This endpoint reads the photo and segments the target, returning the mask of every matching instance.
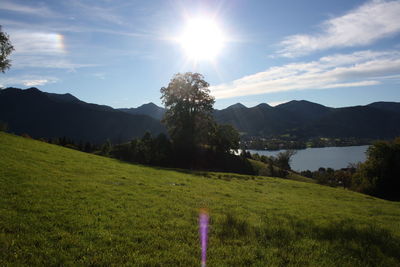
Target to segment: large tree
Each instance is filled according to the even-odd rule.
[[[240,136],[238,131],[231,125],[226,124],[224,125],[220,125],[216,124],[215,127],[213,137],[211,141],[211,143],[214,147],[217,152],[220,153],[230,153],[231,149],[237,151],[239,148]]]
[[[4,33],[2,30],[1,24],[0,26],[0,71],[4,73],[5,71],[6,70],[10,68],[11,64],[10,59],[9,61],[8,57],[14,49],[9,39],[9,38],[8,34]]]
[[[370,146],[367,152],[367,160],[361,164],[353,177],[353,189],[369,194],[386,199],[400,201],[400,136],[393,141],[379,141]]]
[[[298,152],[294,150],[287,150],[277,154],[275,161],[275,163],[276,165],[284,170],[291,170],[291,166],[290,165],[292,157]]]
[[[214,99],[210,94],[209,85],[201,74],[188,72],[186,73],[178,73],[173,77],[167,87],[162,87],[160,91],[162,95],[161,98],[166,110],[163,120],[175,147],[179,149],[191,151],[200,145],[207,143],[210,136],[210,131],[212,131],[213,121],[212,115],[213,109]]]

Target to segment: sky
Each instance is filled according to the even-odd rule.
[[[249,107],[262,103],[275,105],[292,100],[306,100],[332,107],[363,105],[378,101],[391,101],[400,102],[400,1],[374,0],[370,1],[350,0],[323,1],[317,0],[208,0],[196,1],[170,0],[150,1],[118,0],[40,0],[0,0],[0,23],[2,30],[8,34],[15,49],[11,56],[12,66],[5,74],[0,73],[0,86],[21,88],[36,87],[43,91],[55,93],[70,93],[86,102],[108,105],[117,108],[137,107],[149,101],[161,106],[160,87],[167,86],[174,74],[191,71],[201,73],[209,84],[211,93],[216,99],[215,108],[220,109],[239,102]],[[194,41],[203,49],[207,48],[205,58],[194,58],[182,41],[187,31],[197,33]],[[212,22],[208,28],[188,28],[194,21]]]

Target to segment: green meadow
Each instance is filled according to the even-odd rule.
[[[342,189],[310,183],[277,178],[250,176],[226,173],[212,173],[165,169],[129,164],[123,162],[0,132],[0,266],[164,266],[200,266],[200,245],[198,227],[199,209],[206,208],[210,216],[210,223],[207,266],[400,266],[400,203],[387,201]]]

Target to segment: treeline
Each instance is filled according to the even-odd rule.
[[[245,157],[236,156],[228,149],[224,146],[224,142],[220,142],[216,141],[213,146],[204,146],[192,151],[192,153],[184,153],[179,147],[175,147],[169,138],[164,134],[160,134],[154,137],[148,132],[141,138],[134,139],[127,143],[114,145],[103,145],[102,154],[116,158],[124,161],[143,164],[167,167],[178,168],[195,169],[219,171],[232,172],[250,174],[256,174],[252,166]]]
[[[104,145],[103,154],[109,156],[115,157],[115,158],[130,162],[153,165],[162,166],[170,166],[173,161],[172,153],[173,155],[172,145],[170,141],[165,134],[160,134],[156,137],[152,137],[150,133],[146,132],[142,138],[134,139],[127,143],[114,145],[115,146]]]
[[[315,172],[307,171],[301,172],[301,175],[314,179],[319,183],[331,186],[338,186],[342,187],[381,198],[398,201],[400,200],[400,136],[392,141],[379,141],[371,145],[367,151],[367,159],[364,163],[360,163],[355,165],[351,165],[347,168],[337,170],[321,168]]]
[[[84,142],[85,141],[75,142],[74,140],[64,136],[59,138],[53,138],[45,139],[43,138],[39,140],[41,140],[49,143],[58,145],[78,150],[85,152],[92,153],[100,150],[101,146],[88,141]]]
[[[260,155],[256,153],[252,154],[245,150],[243,150],[241,156],[257,161],[259,161],[266,164],[267,168],[259,168],[257,173],[258,175],[274,177],[286,178],[291,170],[291,166],[290,165],[292,156],[296,154],[296,150],[287,150],[279,153],[275,156],[270,156]]]
[[[315,171],[308,170],[300,172],[301,175],[316,180],[320,184],[326,185],[334,187],[341,187],[349,189],[352,189],[352,183],[353,175],[357,172],[358,165],[351,164],[347,168],[343,168],[339,170],[335,170],[331,168],[324,168],[322,167]]]
[[[126,162],[157,166],[161,167],[178,168],[215,171],[231,172],[256,175],[258,173],[247,159],[246,154],[239,156],[234,155],[229,148],[230,146],[228,136],[222,131],[220,136],[215,136],[217,140],[214,140],[212,146],[206,146],[196,149],[191,154],[187,154],[176,148],[168,137],[162,133],[156,136],[152,136],[148,131],[142,137],[133,139],[129,142],[121,144],[113,144],[108,140],[102,144],[96,144],[89,142],[76,142],[72,139],[64,136],[57,138],[40,138],[36,140],[48,143],[58,145],[72,149],[118,159]],[[21,135],[24,138],[34,139],[26,133]],[[224,124],[220,127],[225,128]]]

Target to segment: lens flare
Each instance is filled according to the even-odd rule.
[[[202,17],[198,18],[192,18],[186,22],[186,27],[182,34],[178,39],[178,43],[179,42],[186,53],[188,58],[195,61],[206,60],[213,61],[221,51],[223,49],[225,41],[224,36],[218,24],[212,18]]]
[[[64,40],[64,36],[61,34],[57,34],[56,37],[56,45],[60,52],[61,51],[62,53],[66,53],[65,43]]]
[[[203,209],[200,210],[199,221],[199,228],[201,244],[201,252],[202,250],[201,257],[201,267],[206,267],[206,258],[207,248],[208,236],[208,232],[209,216],[207,210]]]

